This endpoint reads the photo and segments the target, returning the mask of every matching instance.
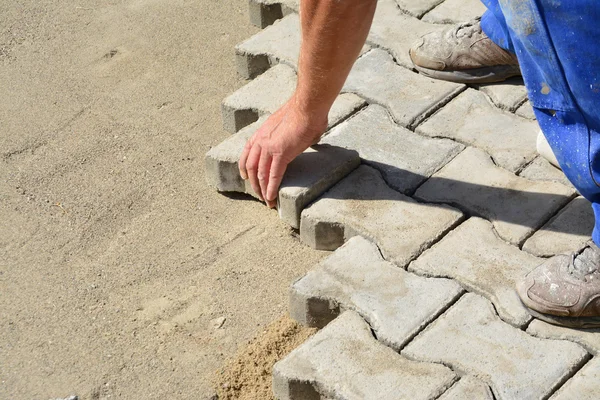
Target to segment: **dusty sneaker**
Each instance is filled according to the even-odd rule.
[[[520,76],[521,74],[516,55],[509,52],[496,45],[481,29],[480,20],[478,19],[467,23],[458,25],[446,30],[438,32],[433,32],[423,36],[409,51],[411,59],[417,70],[423,74],[432,78],[461,83],[485,83],[502,81],[514,76]]]
[[[600,327],[600,250],[594,243],[586,247],[582,253],[570,255],[558,255],[551,258],[528,274],[517,286],[517,292],[523,303],[535,317],[553,324],[577,328],[595,328]]]

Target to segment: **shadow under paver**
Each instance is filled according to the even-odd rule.
[[[581,329],[567,328],[554,325],[535,319],[534,319],[528,327],[527,330],[528,333],[537,337],[548,339],[565,340],[578,343],[585,348],[592,354],[596,356],[600,356],[600,329]],[[600,386],[600,381],[598,383]]]
[[[495,400],[491,390],[487,384],[476,378],[471,376],[464,376],[451,388],[440,397],[439,400]]]
[[[576,252],[584,248],[590,240],[591,235],[595,222],[594,214],[590,202],[582,197],[578,197],[573,200],[551,220],[547,223],[523,244],[523,250],[540,257],[549,257],[558,254],[562,254]]]
[[[410,127],[418,123],[465,89],[465,85],[431,79],[418,74],[400,66],[393,61],[392,56],[382,49],[372,49],[357,60],[342,90],[344,92],[351,92],[357,94],[371,103],[376,103],[387,108],[396,122],[406,127]]]
[[[294,69],[284,64],[277,64],[258,77],[228,96],[223,102],[221,106],[224,130],[234,133],[256,121],[260,116],[273,113],[283,105],[292,95],[296,87],[297,76]],[[364,105],[365,101],[353,94],[342,94],[336,98],[329,113],[329,127],[333,126]]]
[[[494,161],[500,166],[510,171],[514,172],[537,156],[536,145],[536,140],[539,128],[535,122],[521,118],[497,108],[482,93],[472,89],[468,89],[418,127],[416,132],[433,137],[446,137],[484,150],[493,157]]]
[[[358,152],[328,145],[315,145],[300,155],[289,164],[278,192],[278,210],[280,218],[295,228],[299,228],[300,220],[300,212],[311,202],[361,164]],[[256,197],[249,182],[242,179],[239,173],[238,162],[246,142],[262,124],[265,118],[241,130],[207,152],[205,159],[206,178],[209,185],[222,192],[238,192],[251,194]]]
[[[331,130],[320,142],[358,151],[363,162],[379,170],[389,186],[405,194],[409,194],[413,191],[424,181],[464,149],[462,145],[448,139],[433,139],[416,134],[394,123],[385,109],[378,105],[371,105]]]
[[[415,193],[415,197],[431,203],[449,203],[466,210],[473,215],[483,217],[491,221],[500,237],[513,244],[520,245],[530,234],[544,223],[571,199],[575,190],[554,182],[529,181],[494,165],[489,156],[479,149],[468,147],[422,185]]]
[[[470,21],[482,15],[487,9],[480,0],[446,0],[423,16],[422,21],[440,24],[456,24]]]
[[[410,361],[379,342],[372,336],[369,325],[354,311],[347,311],[276,364],[273,369],[273,389],[276,398],[280,400],[318,400],[325,397],[334,400],[395,400],[400,399],[423,400],[435,399],[453,383],[457,376],[448,368],[435,364]]]
[[[398,64],[406,68],[413,69],[414,67],[409,55],[409,50],[416,41],[422,36],[428,33],[445,29],[447,27],[427,23],[403,13],[398,7],[394,0],[379,0],[367,42],[378,47],[385,49],[391,53]]]
[[[390,188],[385,182],[378,171],[366,165],[362,165],[333,187],[302,212],[300,234],[303,241],[314,248],[324,250],[335,250],[351,237],[361,235],[376,243],[387,260],[403,267],[432,243],[459,223],[463,217],[461,212],[447,205],[422,204]]]
[[[352,310],[358,312],[372,327],[378,340],[396,350],[400,350],[408,341],[451,304],[464,292],[454,280],[421,277],[410,273],[383,259],[376,245],[359,236],[351,239],[302,278],[292,285],[290,293],[290,313],[293,318],[306,325],[321,328],[337,316],[341,310]]]
[[[482,297],[475,294],[467,293],[443,315],[435,321],[412,341],[401,353],[409,358],[427,362],[443,363],[458,371],[470,374],[490,385],[497,400],[545,399],[587,361],[589,354],[577,344],[571,342],[539,339],[532,336],[501,321],[497,316],[491,303]]]
[[[595,400],[600,399],[600,358],[595,358],[590,361],[568,381],[565,384],[559,391],[550,398],[550,400]]]
[[[429,276],[442,277],[455,279],[469,290],[481,294],[493,303],[500,317],[506,322],[519,328],[524,326],[531,320],[531,316],[523,306],[515,290],[516,283],[537,266],[542,264],[544,260],[533,256],[505,242],[497,237],[490,222],[476,217],[472,217],[447,235],[439,242],[426,251],[408,266],[408,270]]]

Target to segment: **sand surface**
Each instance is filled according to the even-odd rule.
[[[214,374],[251,339],[286,312],[288,284],[315,264],[324,254],[308,249],[272,212],[254,200],[227,198],[205,187],[203,164],[205,152],[228,136],[221,128],[220,101],[244,82],[236,76],[233,47],[258,30],[249,25],[246,0],[97,0],[75,1],[49,0],[0,1],[0,399],[49,399],[76,394],[81,399],[204,399],[211,395]]]

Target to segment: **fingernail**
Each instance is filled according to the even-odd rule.
[[[247,180],[248,178],[247,174],[241,171],[240,172],[240,176],[241,176],[243,180]]]

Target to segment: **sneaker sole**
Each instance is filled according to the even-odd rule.
[[[544,314],[534,310],[524,305],[525,307],[531,315],[541,320],[551,324],[570,328],[587,329],[591,329],[600,328],[600,317],[568,317],[556,316],[548,314]]]
[[[473,84],[482,83],[489,83],[500,82],[515,76],[521,76],[521,72],[518,65],[510,66],[499,66],[457,71],[442,71],[425,68],[415,65],[415,68],[422,74],[431,78],[459,83]]]

